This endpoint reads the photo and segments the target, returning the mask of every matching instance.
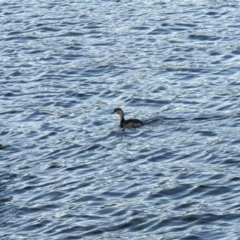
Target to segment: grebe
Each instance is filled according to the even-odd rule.
[[[120,127],[123,128],[134,128],[142,126],[143,124],[140,120],[136,119],[131,119],[125,120],[124,117],[124,113],[122,109],[121,108],[117,108],[111,113],[114,114],[118,114],[120,117]]]

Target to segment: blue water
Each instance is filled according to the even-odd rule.
[[[79,239],[107,239],[222,240],[240,240],[240,231],[240,73],[240,2],[215,0],[189,1],[166,0],[130,1],[126,0],[120,1],[69,1],[14,1],[0,1],[0,82],[1,86],[0,103],[0,240]],[[110,114],[116,106],[125,110],[126,118],[136,117],[146,123],[142,128],[120,131],[119,118]]]

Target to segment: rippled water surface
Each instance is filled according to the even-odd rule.
[[[235,240],[240,239],[240,76],[240,1],[180,1],[174,0],[120,1],[79,1],[75,0],[61,1],[10,1],[0,1],[0,85],[0,236],[1,240],[36,239],[130,239]],[[141,128],[121,131],[118,117],[110,114],[115,107],[123,108],[127,118],[136,117],[147,123]]]

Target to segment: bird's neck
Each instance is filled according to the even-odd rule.
[[[125,121],[124,117],[124,113],[122,112],[119,113],[120,117],[120,121],[123,122]]]

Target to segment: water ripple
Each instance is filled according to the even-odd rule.
[[[0,235],[1,239],[130,239],[238,239],[239,213],[239,129],[239,33],[239,3],[235,1],[171,1],[91,1],[87,3],[75,1],[59,1],[45,2],[29,1],[1,1],[0,6],[1,35],[0,40],[1,71],[0,124],[0,203]],[[112,116],[111,111],[117,107],[123,108],[127,118],[139,118],[146,124],[138,129],[119,130],[119,119]]]

